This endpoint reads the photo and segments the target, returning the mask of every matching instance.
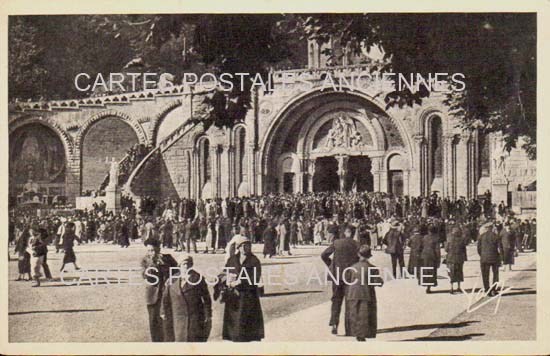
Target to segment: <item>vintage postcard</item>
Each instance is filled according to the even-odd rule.
[[[550,8],[549,1],[417,3],[391,0],[382,4],[353,1],[300,4],[262,1],[197,3],[140,1],[96,2],[4,1],[0,6],[1,35],[2,181],[2,233],[0,353],[11,354],[549,354],[549,267],[547,200],[548,117]]]

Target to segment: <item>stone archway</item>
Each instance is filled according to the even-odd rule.
[[[118,116],[103,116],[92,121],[82,128],[79,140],[80,167],[81,173],[81,192],[90,191],[97,191],[105,182],[106,177],[109,172],[109,163],[113,158],[120,163],[127,155],[129,150],[139,144],[146,144],[144,136],[140,135],[141,131],[132,126],[132,122]]]
[[[343,92],[314,92],[307,96],[302,96],[286,107],[271,125],[260,144],[261,170],[263,179],[261,192],[274,192],[280,190],[280,182],[271,162],[277,162],[280,157],[291,154],[295,155],[299,163],[299,171],[295,172],[296,177],[295,192],[314,191],[325,188],[319,188],[319,182],[328,179],[334,185],[334,170],[339,177],[337,190],[345,191],[352,190],[387,190],[387,168],[382,159],[391,150],[399,150],[406,155],[410,155],[409,137],[403,133],[402,125],[397,125],[388,114],[362,94]],[[331,167],[330,177],[319,178],[326,165]],[[365,180],[361,176],[359,170],[364,170]],[[334,169],[334,159],[338,168]],[[349,169],[351,160],[353,168]]]
[[[177,115],[176,109],[182,107],[182,99],[178,99],[172,102],[171,102],[164,107],[153,119],[150,123],[150,130],[149,134],[150,140],[153,145],[157,145],[170,133],[164,133],[161,127],[166,119],[170,116]],[[170,125],[168,129],[175,129],[180,126],[185,122],[181,117],[177,117],[177,121],[179,121],[179,124],[176,124],[176,127],[171,127],[175,125]]]
[[[71,192],[67,184],[70,180],[71,174],[68,162],[72,158],[73,146],[69,136],[60,127],[41,118],[27,117],[10,122],[9,129],[9,186],[10,196],[15,198],[26,192],[38,193],[41,203],[49,204],[53,203],[52,199],[57,196],[65,196]]]
[[[107,110],[96,114],[91,117],[84,122],[80,127],[75,139],[75,148],[81,153],[83,139],[88,131],[92,125],[101,120],[106,118],[113,117],[117,118],[127,123],[135,132],[137,137],[140,144],[148,145],[150,141],[144,129],[138,121],[133,119],[127,115],[123,113],[119,112],[115,110]]]

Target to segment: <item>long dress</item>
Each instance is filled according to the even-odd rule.
[[[227,262],[225,267],[227,271],[235,276],[241,276],[241,284],[235,287],[238,293],[227,293],[225,300],[225,304],[222,336],[224,340],[229,340],[238,342],[259,341],[264,338],[264,328],[263,315],[259,297],[258,285],[261,275],[261,264],[257,257],[252,254],[246,256],[241,265],[240,254],[234,254]]]
[[[447,253],[446,257],[446,261],[449,272],[450,283],[463,282],[464,278],[463,269],[464,262],[466,261],[466,253],[467,237],[462,234],[461,230],[457,227],[453,227],[448,237],[445,248]]]
[[[76,261],[76,256],[73,249],[74,245],[74,241],[77,237],[72,233],[65,233],[63,237],[63,245],[64,251],[63,264],[71,263],[75,263]]]
[[[324,239],[324,228],[323,223],[324,222],[320,221],[315,224],[314,233],[314,244],[321,244]]]
[[[274,227],[270,227],[266,228],[263,234],[263,240],[264,244],[263,251],[264,256],[271,256],[269,257],[276,255],[277,250],[276,252],[277,247],[276,244],[277,236],[277,232]]]
[[[421,252],[423,266],[422,273],[422,279],[421,284],[424,286],[437,286],[437,270],[440,264],[440,256],[439,237],[437,233],[430,233],[424,237],[422,244],[422,254]]]
[[[30,261],[31,259],[31,255],[28,251],[29,245],[29,238],[30,238],[28,230],[24,230],[17,239],[16,244],[15,250],[18,254],[18,270],[19,274],[31,273],[31,265]]]
[[[409,241],[410,253],[409,257],[409,261],[407,269],[408,273],[417,277],[419,284],[420,282],[420,274],[422,263],[422,256],[421,258],[422,249],[423,235],[417,232],[412,235]]]
[[[280,223],[277,228],[279,245],[278,243],[278,249],[280,253],[284,251],[288,251],[287,247],[289,243],[287,240],[287,231],[286,227],[284,223]]]
[[[380,271],[374,272],[375,266],[364,260],[358,262],[351,266],[346,272],[346,280],[351,282],[346,289],[346,310],[345,317],[346,329],[351,329],[351,336],[355,336],[359,338],[375,338],[377,331],[377,304],[375,287],[383,284]]]
[[[500,235],[503,252],[503,265],[514,265],[515,242],[515,238],[514,233],[508,230],[504,229],[498,234]]]

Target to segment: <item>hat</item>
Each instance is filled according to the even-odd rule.
[[[182,259],[180,263],[181,264],[185,263],[190,264],[192,265],[193,263],[193,258],[192,256],[187,254],[188,255],[185,255]]]
[[[247,243],[251,243],[250,239],[244,236],[240,235],[238,235],[236,240],[235,243],[235,248],[238,249],[242,244]]]
[[[361,246],[358,253],[360,257],[368,258],[372,257],[371,247],[368,245],[365,244]]]
[[[148,245],[156,247],[160,247],[160,241],[157,240],[152,238],[149,238],[144,242],[145,246],[149,246]]]

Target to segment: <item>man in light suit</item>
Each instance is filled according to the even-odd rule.
[[[354,234],[353,227],[348,225],[344,230],[344,238],[334,240],[331,244],[321,255],[322,260],[329,268],[330,273],[334,278],[329,275],[332,282],[332,288],[333,294],[331,300],[331,316],[329,324],[332,328],[332,334],[337,334],[338,324],[340,316],[341,307],[344,299],[346,286],[343,277],[344,270],[358,261],[358,255],[359,245],[353,238]],[[351,335],[351,330],[346,330],[346,335]]]
[[[145,244],[148,248],[147,255],[141,260],[142,275],[146,282],[145,291],[145,297],[149,318],[149,322],[151,338],[153,342],[164,342],[164,337],[162,320],[160,316],[161,303],[164,284],[170,277],[170,269],[178,266],[176,260],[169,254],[161,254],[160,243],[157,239],[150,239],[145,241]]]

